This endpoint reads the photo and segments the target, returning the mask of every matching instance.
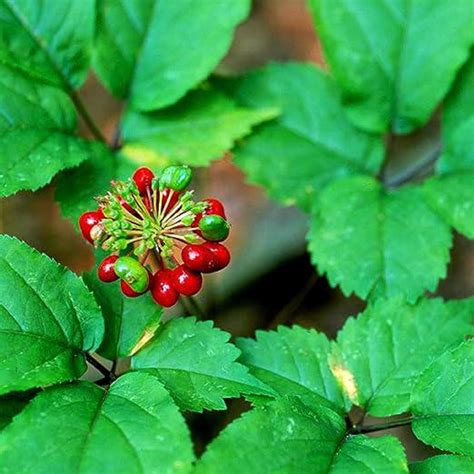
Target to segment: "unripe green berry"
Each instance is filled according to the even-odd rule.
[[[191,169],[187,166],[170,166],[164,169],[160,177],[160,189],[161,191],[166,188],[176,191],[181,191],[185,189],[190,182],[192,178],[192,173]]]
[[[131,257],[125,256],[117,259],[114,268],[116,274],[124,281],[136,292],[140,293],[147,290],[149,283],[149,278],[147,270],[138,261]]]
[[[230,227],[226,220],[222,217],[218,215],[208,215],[202,217],[199,223],[199,228],[203,236],[206,240],[213,241],[221,241],[226,239],[229,235]]]

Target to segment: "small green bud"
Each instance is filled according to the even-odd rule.
[[[187,166],[183,165],[184,166],[170,166],[164,169],[160,177],[160,189],[161,191],[166,188],[176,191],[181,191],[185,189],[191,181],[192,177],[192,173],[191,169]]]
[[[189,234],[184,235],[184,240],[185,238],[186,242],[191,243],[191,244],[199,242],[199,239],[196,234],[192,233],[187,233]]]
[[[134,291],[139,293],[143,292],[148,288],[149,282],[149,277],[148,272],[145,267],[132,257],[125,256],[117,259],[114,266],[115,273],[131,287]]]
[[[203,236],[206,240],[215,241],[221,241],[226,239],[229,235],[230,227],[227,221],[222,217],[218,215],[208,215],[202,217],[199,223],[199,228],[201,231]]]
[[[181,224],[186,227],[191,225],[194,221],[195,217],[194,215],[192,216],[187,216],[182,219]]]

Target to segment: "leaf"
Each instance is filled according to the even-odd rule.
[[[61,174],[58,179],[55,199],[59,202],[62,214],[66,217],[71,219],[76,226],[78,219],[83,212],[98,208],[94,198],[107,192],[110,188],[110,182],[114,179],[126,179],[130,177],[138,166],[132,163],[122,155],[114,155],[108,148],[96,142],[94,150],[94,159],[89,160],[76,169],[67,171]]]
[[[345,474],[353,472],[360,474],[387,473],[409,473],[403,446],[399,440],[392,436],[385,436],[377,438],[373,438],[357,435],[359,436],[349,436],[343,443],[336,456],[329,472],[332,474]]]
[[[132,111],[128,111],[124,119],[122,130],[125,143],[123,153],[134,155],[143,153],[156,156],[153,161],[159,164],[163,162],[169,163],[174,162],[196,166],[208,166],[211,160],[219,158],[232,147],[235,140],[250,133],[252,126],[274,117],[278,113],[273,109],[253,110],[239,107],[229,98],[215,90],[198,90],[192,92],[177,104],[164,110],[146,114]]]
[[[388,416],[405,412],[409,409],[411,391],[422,371],[440,354],[450,347],[459,343],[465,337],[474,333],[472,323],[474,319],[474,299],[444,302],[440,299],[421,300],[417,305],[410,305],[397,298],[387,300],[379,300],[370,306],[355,319],[350,318],[338,334],[332,367],[334,373],[352,402],[375,416]]]
[[[35,190],[49,183],[55,174],[64,169],[76,166],[90,157],[90,143],[73,136],[77,125],[74,107],[68,96],[59,89],[30,79],[22,73],[0,64],[0,197],[11,195],[20,190]]]
[[[30,77],[41,79],[67,89],[77,88],[85,81],[89,65],[95,18],[95,0],[63,0],[59,2],[55,0],[0,0],[0,63],[10,65],[20,69]]]
[[[132,108],[143,111],[150,111],[172,104],[185,95],[186,92],[209,75],[228,50],[232,40],[235,27],[247,16],[250,6],[249,0],[221,0],[217,2],[196,2],[192,0],[119,0],[100,0],[98,4],[98,19],[94,65],[96,72],[106,87],[117,97],[128,98]]]
[[[0,335],[0,394],[16,391],[20,391],[78,378],[87,370],[82,351],[94,351],[99,345],[103,336],[103,322],[100,311],[91,295],[80,278],[51,259],[12,237],[1,235],[0,243]]]
[[[391,129],[396,133],[408,133],[426,123],[437,105],[447,92],[454,79],[456,72],[467,59],[473,39],[472,25],[474,20],[472,5],[464,0],[454,0],[448,3],[443,0],[373,1],[355,0],[335,3],[329,0],[310,0],[309,3],[318,32],[323,44],[326,58],[342,90],[344,103],[350,118],[354,123],[369,131],[384,132]]]
[[[105,284],[99,280],[95,270],[83,275],[85,283],[94,295],[97,302],[101,308],[105,324],[105,333],[103,341],[97,352],[111,361],[121,357],[127,357],[136,351],[136,347],[144,344],[152,338],[159,324],[162,312],[162,308],[155,303],[148,294],[132,299],[123,296],[117,283]]]
[[[395,438],[385,437],[376,439],[359,436],[346,438],[345,425],[343,419],[332,410],[306,406],[300,398],[289,398],[285,397],[246,413],[223,430],[219,436],[210,444],[201,459],[196,463],[196,474],[206,474],[221,473],[223,465],[228,474],[247,472],[254,474],[263,474],[270,473],[288,474],[308,472],[316,472],[339,473],[355,472],[359,473],[386,472],[401,473],[408,472],[402,446]]]
[[[107,391],[88,382],[81,382],[47,389],[36,397],[29,405],[0,435],[0,451],[4,473],[21,473],[34,472],[39,474],[57,472],[98,473],[168,473],[189,472],[194,457],[187,427],[177,408],[166,391],[155,378],[143,373],[129,373],[119,378]]]
[[[379,182],[370,177],[358,176],[339,181],[327,187],[321,194],[315,207],[308,239],[313,262],[321,273],[326,273],[332,286],[339,284],[344,294],[349,295],[352,291],[361,298],[402,295],[412,303],[427,290],[432,291],[436,288],[439,279],[445,277],[451,243],[450,229],[425,203],[421,190],[415,186],[386,191]]]
[[[244,171],[251,182],[265,187],[270,196],[286,204],[296,203],[305,209],[310,208],[314,195],[330,182],[345,176],[362,173],[375,174],[379,169],[383,156],[383,148],[380,138],[359,131],[347,120],[340,102],[339,92],[331,79],[315,66],[308,64],[289,63],[285,64],[272,64],[262,69],[222,84],[239,103],[247,107],[260,108],[277,107],[282,111],[281,116],[270,124],[261,127],[236,150],[235,162]]]
[[[436,166],[437,175],[426,182],[424,188],[428,201],[443,218],[448,223],[461,233],[472,239],[474,238],[474,195],[472,191],[474,187],[474,105],[472,98],[474,91],[474,57],[472,57],[461,71],[456,82],[447,98],[443,111],[443,153]]]
[[[223,398],[237,397],[242,394],[273,396],[274,392],[248,373],[248,369],[235,361],[240,354],[239,350],[228,342],[230,334],[213,327],[212,321],[198,322],[194,317],[173,319],[161,326],[153,339],[132,357],[132,369],[146,369],[160,380],[181,409],[201,412],[204,409],[222,410],[226,408]]]
[[[237,347],[243,352],[239,360],[249,368],[251,373],[282,396],[296,395],[304,397],[306,403],[313,401],[321,404],[327,399],[340,409],[345,409],[344,397],[336,379],[332,373],[329,366],[330,343],[324,334],[319,334],[314,330],[309,330],[296,326],[289,328],[281,326],[275,331],[257,331],[256,340],[240,338],[237,342]]]
[[[474,340],[472,339],[451,350],[445,352],[426,369],[420,377],[413,390],[411,402],[411,408],[415,418],[412,425],[413,431],[417,438],[425,443],[445,451],[474,456],[474,380]]]
[[[474,459],[469,457],[450,455],[438,455],[424,460],[424,461],[412,463],[410,466],[410,474],[447,474],[451,473],[462,474],[471,474],[474,469]]]

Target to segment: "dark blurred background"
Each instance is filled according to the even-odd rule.
[[[318,329],[333,338],[348,316],[357,314],[366,304],[355,297],[345,298],[338,289],[332,289],[324,277],[316,274],[305,249],[305,236],[307,229],[307,217],[295,208],[283,208],[267,199],[263,190],[246,184],[244,175],[232,164],[231,156],[226,156],[207,169],[199,169],[197,195],[220,198],[224,203],[233,226],[229,244],[232,250],[233,262],[222,274],[206,276],[206,284],[199,299],[208,316],[216,321],[216,325],[236,336],[252,336],[257,328],[274,328],[278,324],[297,324]],[[255,0],[252,15],[238,29],[232,49],[218,68],[219,73],[234,74],[263,65],[270,60],[286,61],[291,60],[314,62],[325,68],[321,47],[303,0]],[[16,236],[49,255],[78,273],[91,268],[95,264],[91,250],[78,235],[70,222],[61,218],[58,206],[54,201],[54,184],[34,193],[24,192],[0,201],[0,231]],[[447,279],[441,282],[437,294],[447,298],[460,298],[474,294],[474,243],[455,235]],[[390,164],[387,171],[394,173],[425,151],[436,147],[439,142],[439,112],[425,129],[411,136],[399,138],[390,144]],[[108,95],[92,74],[80,93],[90,112],[110,140],[120,118],[121,106]],[[243,401],[231,401],[227,412],[206,413],[189,417],[198,452],[230,421],[248,407]],[[403,439],[410,460],[423,459],[430,452],[414,438],[408,427],[390,430]],[[178,307],[166,315],[182,314],[184,308]]]

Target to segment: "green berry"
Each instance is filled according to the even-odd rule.
[[[199,223],[199,228],[204,238],[209,241],[221,241],[226,239],[229,235],[230,227],[227,221],[221,216],[214,214],[211,215],[203,216]]]
[[[160,189],[161,191],[167,188],[176,191],[181,191],[185,189],[191,181],[192,177],[192,173],[191,169],[187,166],[170,166],[164,169],[160,177]]]
[[[140,293],[146,291],[149,285],[149,277],[148,272],[145,267],[132,257],[125,256],[118,258],[115,264],[114,269],[119,278],[124,281],[136,292]]]

